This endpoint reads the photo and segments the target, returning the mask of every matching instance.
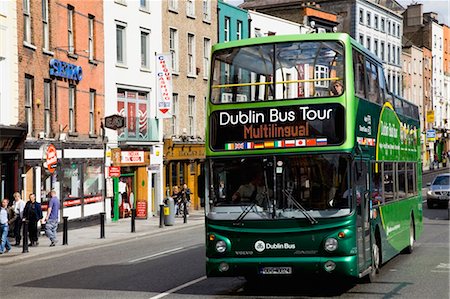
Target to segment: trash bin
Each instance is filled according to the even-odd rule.
[[[167,199],[166,197],[164,208],[164,225],[166,226],[170,226],[174,225],[175,217],[175,206],[173,198],[169,197]]]

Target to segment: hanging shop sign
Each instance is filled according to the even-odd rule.
[[[170,59],[170,54],[156,54],[156,62],[157,94],[157,118],[171,118],[172,116],[172,78],[171,74],[172,70],[168,64],[171,60]]]
[[[121,173],[121,167],[119,166],[112,166],[108,167],[109,178],[110,177],[120,177]]]
[[[113,130],[117,130],[122,128],[125,127],[125,119],[123,116],[119,115],[110,115],[112,116],[105,117],[105,127]]]
[[[57,167],[57,151],[54,145],[53,144],[49,144],[46,150],[46,160],[44,164],[44,167],[46,167],[50,173],[54,173]]]
[[[49,72],[50,76],[64,78],[77,81],[81,81],[83,76],[82,67],[80,66],[75,65],[62,61],[55,59],[51,59],[50,62],[50,67]]]

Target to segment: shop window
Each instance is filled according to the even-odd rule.
[[[102,170],[101,165],[88,165],[84,164],[83,190],[84,197],[89,197],[102,195],[103,185],[103,181]]]
[[[75,198],[81,198],[81,192],[80,188],[81,184],[81,177],[79,169],[80,165],[76,163],[72,163],[64,168],[63,175],[63,180],[62,184],[63,188],[62,193],[62,199],[65,200]]]

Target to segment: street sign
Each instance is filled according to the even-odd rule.
[[[121,129],[121,128],[125,127],[125,119],[123,116],[117,115],[112,115],[105,118],[105,127],[114,130]]]
[[[434,123],[435,118],[434,115],[434,110],[430,110],[426,112],[428,113],[426,115],[427,121],[427,123]]]
[[[426,134],[427,140],[428,141],[435,141],[436,137],[436,131],[434,130],[427,130]]]
[[[112,166],[108,167],[109,176],[112,177],[120,177],[121,173],[121,167],[119,166]]]

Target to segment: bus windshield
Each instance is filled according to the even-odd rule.
[[[303,218],[320,218],[344,216],[349,214],[351,210],[351,205],[349,187],[349,156],[340,154],[324,155],[296,155],[216,159],[211,161],[210,168],[210,174],[211,188],[208,217],[216,219],[224,219],[235,220],[248,206],[252,207],[244,219]]]
[[[216,103],[228,103],[321,97],[338,96],[344,92],[344,52],[343,45],[336,41],[302,41],[300,42],[289,42],[270,44],[255,45],[216,51],[213,55],[211,89],[211,102]]]

